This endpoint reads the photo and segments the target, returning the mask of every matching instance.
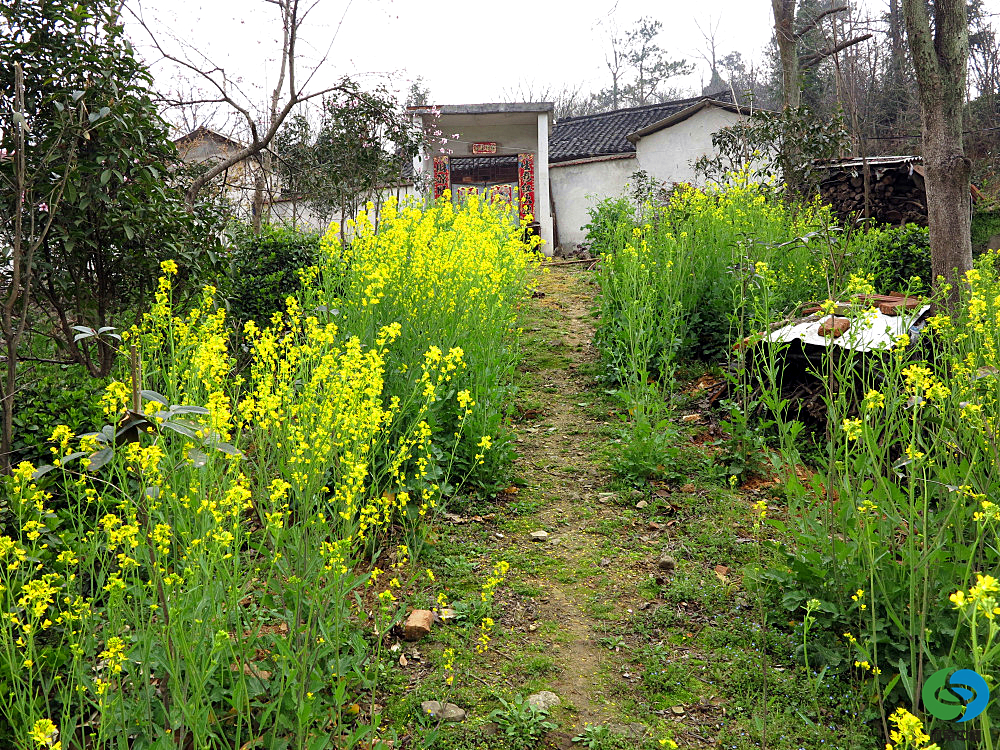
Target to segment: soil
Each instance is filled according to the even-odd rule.
[[[583,373],[597,360],[592,316],[594,287],[586,274],[574,269],[553,269],[542,278],[533,305],[552,325],[551,352],[566,352],[566,358],[542,359],[542,366],[534,370],[544,391],[543,428],[529,422],[517,425],[518,460],[514,471],[527,482],[526,492],[536,492],[545,501],[533,517],[538,529],[550,531],[545,550],[557,571],[575,571],[599,554],[600,538],[593,531],[601,519],[616,517],[615,508],[602,500],[601,492],[612,479],[595,455],[595,445],[602,443],[604,423],[586,410],[593,403],[592,376]],[[585,611],[587,597],[594,594],[595,578],[604,578],[603,572],[564,583],[552,575],[530,579],[542,592],[537,598],[537,619],[557,621],[560,631],[549,636],[528,632],[528,637],[546,639],[558,669],[549,687],[576,711],[579,724],[613,723],[616,717],[607,697],[600,692],[600,675],[609,658],[609,650],[598,643],[600,623]],[[621,597],[614,602],[616,606],[630,606],[635,585],[622,587]],[[547,465],[555,462],[563,465],[555,470]],[[616,575],[631,577],[628,571],[617,571]]]

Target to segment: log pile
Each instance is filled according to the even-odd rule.
[[[927,226],[927,206],[922,177],[916,169],[911,172],[909,166],[904,165],[897,168],[869,167],[871,192],[870,199],[870,217],[879,222],[892,225],[911,223]],[[823,201],[830,204],[839,219],[846,222],[865,215],[865,195],[863,167],[856,166],[850,169],[832,170],[820,184],[820,193]]]

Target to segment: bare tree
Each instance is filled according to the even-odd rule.
[[[266,113],[261,117],[254,113],[251,101],[227,75],[224,69],[212,63],[209,58],[181,41],[183,53],[168,51],[159,34],[154,32],[144,18],[140,9],[131,11],[136,20],[147,33],[153,45],[162,57],[200,79],[209,92],[198,99],[169,101],[171,105],[213,104],[222,105],[234,111],[243,122],[247,134],[245,146],[222,157],[190,183],[185,196],[189,207],[193,207],[200,191],[211,181],[235,165],[250,159],[256,160],[265,174],[269,173],[270,159],[268,148],[286,118],[301,104],[334,91],[344,91],[346,82],[342,79],[333,85],[310,90],[313,80],[326,61],[336,37],[334,33],[326,50],[318,62],[306,71],[299,71],[297,50],[303,26],[312,10],[318,5],[319,0],[306,3],[299,0],[264,0],[279,10],[282,28],[281,55],[277,82],[271,94]],[[257,178],[255,188],[255,204],[263,204],[264,180]],[[254,219],[259,220],[259,212]]]
[[[921,106],[922,138],[933,272],[935,279],[942,277],[952,286],[947,302],[952,309],[958,304],[962,275],[972,267],[970,186],[971,160],[964,154],[963,135],[963,107],[965,103],[969,52],[968,18],[966,0],[934,0],[933,19],[925,0],[902,0],[903,15],[917,79]]]
[[[536,82],[521,80],[515,86],[503,88],[502,97],[505,102],[552,102],[554,106],[554,118],[559,119],[567,117],[590,114],[594,113],[596,104],[592,94],[583,92],[583,84],[555,86],[549,85],[540,85]]]
[[[847,5],[835,5],[820,11],[804,22],[797,18],[797,0],[771,0],[774,18],[775,36],[780,61],[784,106],[794,109],[800,105],[801,97],[800,77],[802,72],[817,65],[826,58],[872,37],[871,32],[827,44],[820,48],[800,55],[800,42],[805,36],[819,27],[823,20],[830,16],[850,10]]]

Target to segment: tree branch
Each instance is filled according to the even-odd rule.
[[[844,5],[827,9],[821,12],[797,31],[794,35],[794,39],[797,41],[817,26],[822,19],[832,14],[849,10],[848,6]]]
[[[873,34],[869,33],[843,41],[831,48],[825,48],[817,52],[802,56],[799,59],[800,68],[808,68],[818,63],[827,57],[834,55],[847,48],[855,45],[872,38]]]

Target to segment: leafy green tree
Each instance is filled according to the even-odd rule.
[[[701,157],[694,165],[697,171],[710,179],[723,183],[732,172],[748,172],[753,179],[762,179],[772,176],[783,178],[790,195],[809,198],[816,193],[822,172],[817,163],[822,161],[842,157],[850,144],[842,115],[838,112],[831,118],[820,117],[804,106],[794,109],[786,108],[779,112],[755,111],[751,116],[713,134],[714,155]]]
[[[105,333],[137,316],[153,286],[160,260],[175,257],[189,274],[208,270],[214,265],[214,220],[201,206],[189,212],[179,191],[173,187],[180,166],[166,127],[150,97],[151,75],[136,59],[119,21],[117,4],[104,0],[82,4],[68,0],[17,0],[0,5],[0,58],[10,63],[0,67],[0,123],[13,123],[0,132],[0,248],[4,253],[2,326],[7,358],[4,386],[3,454],[9,449],[12,401],[26,336],[32,340],[32,351],[46,360],[77,363],[97,377],[110,372],[116,353],[116,340]],[[106,331],[100,336],[78,337],[81,328]],[[56,348],[37,345],[36,337],[53,339]]]
[[[336,94],[323,102],[319,124],[314,129],[304,116],[291,117],[277,138],[280,158],[279,169],[286,192],[305,201],[325,220],[340,216],[352,218],[367,201],[379,202],[383,187],[399,183],[405,166],[418,152],[422,142],[422,134],[407,114],[384,88],[364,92],[355,82],[346,82]]]

